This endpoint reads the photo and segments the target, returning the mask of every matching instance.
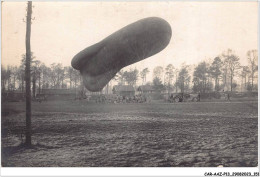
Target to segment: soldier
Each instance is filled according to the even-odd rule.
[[[230,99],[230,95],[231,94],[227,93],[227,100],[230,101],[232,101]]]

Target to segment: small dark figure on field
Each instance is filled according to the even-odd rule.
[[[184,100],[184,93],[181,93],[181,98],[180,96],[179,102],[183,102]]]
[[[230,95],[231,94],[227,93],[227,100],[230,101],[232,101],[230,99]]]
[[[24,143],[25,133],[26,132],[22,132],[20,135],[20,139],[22,143]]]
[[[170,103],[172,103],[174,101],[174,97],[172,93],[169,98]]]
[[[198,103],[200,100],[200,93],[198,93]]]

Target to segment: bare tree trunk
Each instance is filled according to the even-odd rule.
[[[25,71],[26,81],[26,141],[26,145],[30,146],[31,144],[31,87],[30,67],[31,53],[30,43],[31,27],[31,22],[32,6],[32,2],[30,1],[28,1],[27,13],[27,17],[26,24],[27,25],[26,30],[26,67]]]
[[[5,93],[5,89],[6,81],[4,78],[2,81],[1,79],[1,85],[2,93]]]
[[[245,75],[245,88],[247,91],[247,84],[246,79],[247,75]]]
[[[215,81],[215,91],[217,91],[218,85],[218,78],[216,76]]]
[[[10,90],[10,78],[8,78],[8,85],[7,86],[9,92]]]
[[[36,77],[35,79],[36,76],[34,74],[33,78],[33,82],[32,80],[33,86],[32,85],[33,94],[33,98],[35,98],[36,94]]]
[[[16,77],[14,76],[13,81],[14,89],[15,91],[16,83]]]
[[[230,79],[231,83],[230,82],[231,89],[231,93],[232,91],[232,86],[233,80],[233,76],[231,74],[231,81]]]
[[[69,72],[70,77],[69,75],[70,83],[70,89],[72,89],[72,76],[71,71],[69,71],[70,73]]]
[[[41,83],[40,78],[41,80],[41,74],[39,72],[39,80],[38,87],[39,85],[38,92],[40,95],[41,87]]]
[[[177,72],[176,75],[176,82],[175,80],[176,93],[178,92],[177,79],[178,79],[177,76]]]
[[[243,77],[241,77],[241,93],[243,90]]]
[[[253,90],[253,85],[254,79],[254,75],[253,66],[252,68],[252,74],[251,78],[252,80],[252,92]]]
[[[225,73],[224,78],[224,87],[226,87],[227,83],[227,75]]]
[[[5,89],[5,87],[4,89],[5,83],[4,82],[6,81],[2,80],[1,81],[1,92],[4,93]]]
[[[77,86],[76,88],[77,83],[77,79],[75,78],[74,82],[75,94],[75,100],[77,97]]]
[[[24,93],[24,78],[22,78],[22,93]]]

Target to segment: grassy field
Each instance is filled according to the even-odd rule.
[[[257,166],[258,132],[258,115],[257,100],[249,101],[234,100],[230,102],[196,102],[174,103],[118,104],[91,104],[84,101],[65,101],[33,102],[32,111],[33,147],[25,148],[21,143],[21,130],[25,125],[25,103],[2,103],[2,166],[64,166],[68,167],[77,166],[87,167],[91,166],[95,167],[106,166],[116,167],[123,166],[140,166],[149,167],[153,166],[190,167],[215,167],[219,165],[234,167]]]

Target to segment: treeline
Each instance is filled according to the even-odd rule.
[[[240,62],[240,58],[230,49],[226,50],[228,51],[224,51],[220,56],[214,58],[214,59],[211,63],[203,62],[199,63],[195,68],[193,75],[193,85],[192,90],[195,92],[201,92],[203,93],[213,91],[235,91],[233,90],[240,91],[250,91],[257,90],[257,84],[254,83],[254,81],[257,77],[258,67],[258,59],[257,50],[251,50],[247,52],[247,57],[248,65],[242,66]]]
[[[32,93],[34,97],[36,93],[41,93],[41,89],[56,88],[75,88],[80,85],[81,81],[80,73],[76,70],[69,66],[64,67],[61,63],[53,63],[48,67],[42,62],[38,60],[32,55],[31,66],[31,71]],[[6,91],[11,91],[18,90],[25,93],[25,55],[22,56],[21,64],[18,66],[9,66],[5,67],[1,66],[1,81],[2,93]]]
[[[164,68],[161,66],[156,66],[152,71],[152,80],[148,82],[147,77],[150,72],[148,67],[141,70],[136,69],[122,70],[118,72],[111,82],[120,85],[130,85],[137,86],[139,80],[139,85],[151,85],[155,90],[171,92],[199,92],[203,93],[215,91],[235,91],[250,91],[257,90],[257,83],[254,82],[257,77],[258,67],[258,59],[257,50],[251,50],[246,53],[248,64],[245,66],[241,66],[240,59],[231,49],[229,49],[218,56],[212,61],[203,61],[194,67],[183,64],[180,68],[176,68],[171,63]],[[82,82],[79,71],[75,70],[70,66],[64,66],[60,63],[54,63],[49,66],[38,60],[32,55],[31,68],[32,93],[34,97],[37,93],[41,93],[41,89],[56,88],[68,88],[73,89],[82,86]],[[25,77],[24,73],[25,67],[25,55],[23,55],[19,66],[9,66],[5,67],[1,66],[1,70],[2,92],[18,90],[25,93]],[[112,84],[108,84],[105,88],[107,93]]]
[[[147,82],[146,78],[148,73],[150,72],[148,68],[145,68],[139,72],[137,69],[130,69],[129,71],[125,71],[121,70],[116,76],[115,79],[119,85],[129,84],[127,85],[135,85],[140,77],[142,85],[149,85],[153,86],[155,90],[165,90],[169,92],[196,92],[205,93],[215,91],[253,91],[258,89],[258,85],[255,81],[258,75],[258,54],[257,50],[252,50],[248,51],[246,55],[248,64],[245,66],[241,65],[239,57],[230,49],[228,49],[218,56],[212,61],[204,61],[199,63],[193,68],[192,66],[183,64],[180,68],[176,68],[171,64],[167,65],[164,69],[162,66],[157,66],[153,69],[152,74],[153,74],[152,81]]]

